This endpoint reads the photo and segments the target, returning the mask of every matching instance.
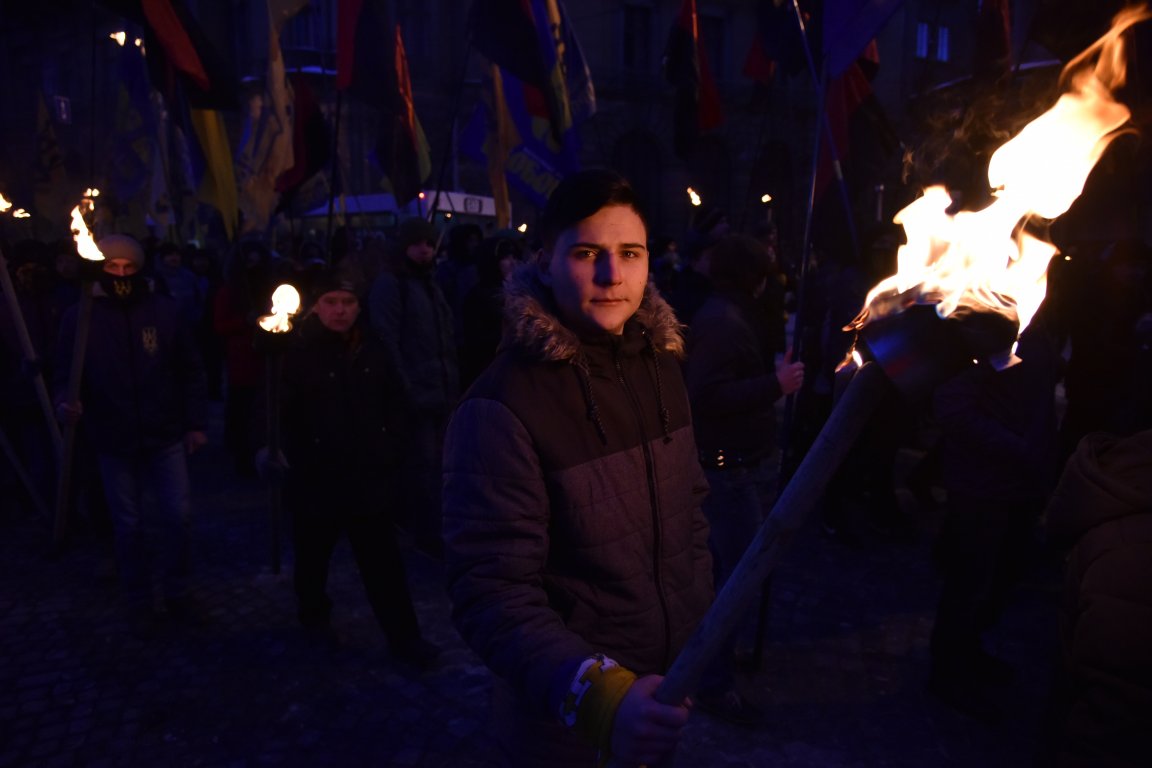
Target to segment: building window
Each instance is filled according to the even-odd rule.
[[[621,63],[623,70],[648,73],[651,69],[651,8],[643,6],[624,5]]]
[[[930,59],[945,63],[950,60],[950,29],[946,26],[937,26],[924,22],[918,22],[916,26],[915,57],[919,59]]]
[[[937,29],[935,59],[939,62],[949,62],[949,31],[948,27],[942,26]]]
[[[924,22],[918,22],[916,28],[916,58],[923,59],[928,58],[929,36],[930,29],[928,23]]]

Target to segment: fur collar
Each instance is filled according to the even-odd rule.
[[[537,359],[552,362],[564,361],[572,362],[579,356],[581,342],[578,336],[557,318],[552,292],[539,280],[536,264],[530,263],[521,266],[509,277],[504,286],[505,344],[518,348]],[[633,318],[650,333],[656,349],[673,354],[678,359],[683,358],[684,346],[682,328],[673,311],[650,282],[646,287],[641,304]]]

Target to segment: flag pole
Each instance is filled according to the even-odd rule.
[[[336,183],[340,169],[339,152],[339,139],[343,106],[343,90],[338,88],[336,94],[334,127],[333,125],[331,184],[330,182],[326,229],[326,260],[331,262],[335,192]]]
[[[454,128],[459,112],[465,80],[467,75],[467,67],[472,49],[472,37],[471,32],[468,37],[461,61],[460,76],[457,81],[457,86],[452,110],[450,126],[446,142],[447,146],[446,151],[443,153],[435,191],[432,203],[429,209],[429,218],[433,219],[438,208],[439,201],[444,185],[444,180],[449,164],[449,158],[456,149],[456,132]]]
[[[42,367],[28,331],[27,325],[12,281],[8,263],[1,246],[0,248],[0,280],[3,284],[4,296],[10,307],[13,325],[15,327],[26,367],[31,372],[33,383],[46,423],[57,460],[59,460],[62,450],[62,438],[44,379]]]
[[[1,427],[0,429],[0,451],[8,460],[14,472],[24,486],[33,505],[43,518],[48,519],[48,509],[33,480],[22,463],[18,454]]]
[[[66,398],[64,403],[70,408],[75,408],[79,402],[93,301],[93,278],[82,275],[81,294],[78,306],[76,329],[72,349]],[[53,541],[57,548],[62,546],[68,533],[68,514],[70,503],[78,415],[70,413],[65,422],[58,479],[53,534]]]

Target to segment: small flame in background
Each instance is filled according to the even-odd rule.
[[[273,333],[284,333],[290,331],[292,327],[291,318],[300,308],[300,297],[298,292],[292,285],[282,284],[274,290],[271,299],[271,314],[259,317],[258,324],[263,330]]]
[[[73,208],[71,214],[71,230],[77,246],[77,251],[82,258],[92,261],[104,261],[104,256],[97,246],[87,222],[86,217],[93,213],[95,208],[95,199],[99,194],[99,190],[92,188],[88,188],[79,204]]]
[[[1057,248],[1027,231],[1023,224],[1035,217],[1052,220],[1066,212],[1082,191],[1090,171],[1130,117],[1128,108],[1112,99],[1112,93],[1125,83],[1124,32],[1131,26],[1152,16],[1145,5],[1118,13],[1109,32],[1067,64],[1059,79],[1065,90],[1053,106],[993,153],[987,175],[995,200],[983,210],[947,214],[952,198],[942,186],[932,186],[892,219],[904,227],[907,241],[897,252],[897,273],[876,285],[866,298],[864,309],[844,330],[858,330],[870,321],[916,304],[936,304],[937,314],[946,319],[960,304],[1016,314],[1020,333],[1026,328],[1045,297],[1048,265]]]
[[[692,187],[688,187],[686,191],[689,197],[691,205],[695,207],[702,205],[702,200],[700,196]]]
[[[0,192],[0,213],[6,212],[12,208],[12,203]]]

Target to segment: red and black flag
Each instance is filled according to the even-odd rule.
[[[1010,74],[1012,66],[1010,7],[1008,0],[981,0],[977,19],[976,50],[974,77],[980,82],[997,82]]]
[[[377,107],[384,107],[390,103],[390,95],[395,89],[395,78],[391,53],[391,28],[390,18],[385,0],[338,0],[336,60],[337,66],[336,87],[358,101]]]
[[[757,8],[757,27],[742,70],[745,76],[765,84],[771,82],[778,68],[788,75],[795,75],[807,67],[806,41],[791,0],[759,0]]]
[[[423,129],[416,114],[406,54],[399,24],[392,24],[385,0],[340,0],[338,21],[337,87],[350,93],[353,97],[380,108],[380,125],[375,148],[376,161],[389,180],[397,205],[402,206],[417,197],[431,172],[430,150]]]
[[[292,72],[289,76],[294,96],[294,107],[293,112],[294,126],[292,134],[294,164],[279,176],[276,183],[276,191],[289,198],[307,181],[326,166],[330,159],[330,132],[315,93],[305,76]],[[290,207],[291,200],[282,198],[281,207]]]
[[[197,137],[198,156],[192,161],[201,199],[220,210],[229,237],[235,230],[238,218],[238,200],[231,149],[220,110],[239,109],[239,83],[236,74],[216,48],[182,0],[105,0],[105,4],[142,25],[151,83],[164,97],[175,129]]]
[[[663,62],[665,79],[676,88],[673,122],[674,148],[679,157],[687,157],[700,135],[719,126],[723,121],[720,98],[705,55],[700,45],[699,24],[695,0],[684,0],[679,13],[670,31]]]

